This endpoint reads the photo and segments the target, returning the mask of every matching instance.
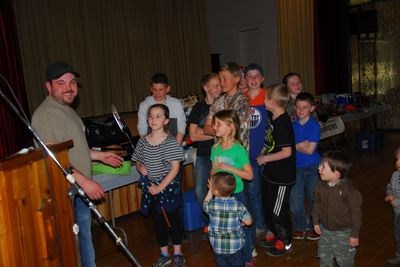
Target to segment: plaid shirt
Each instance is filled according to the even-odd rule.
[[[205,201],[203,205],[204,211],[210,216],[209,233],[210,242],[213,249],[216,254],[233,254],[242,248],[244,244],[244,233],[241,226],[241,221],[247,220],[252,217],[242,202],[238,202],[234,197],[224,198],[216,197],[209,201]]]

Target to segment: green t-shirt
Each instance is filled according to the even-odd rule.
[[[226,149],[222,149],[221,144],[215,144],[212,148],[210,159],[213,163],[217,161],[219,162],[223,162],[232,166],[238,169],[243,169],[244,165],[249,164],[249,157],[247,152],[245,148],[241,144],[236,142],[230,148]],[[238,176],[233,174],[235,178],[236,182],[236,187],[234,193],[238,193],[242,192],[244,187],[243,183],[242,178]],[[220,172],[226,170],[216,169],[215,172]]]

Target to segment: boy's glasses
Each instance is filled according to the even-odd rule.
[[[261,79],[262,76],[260,75],[246,75],[246,77],[245,75],[246,79],[253,80],[257,80]]]

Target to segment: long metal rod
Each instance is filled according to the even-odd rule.
[[[65,177],[70,183],[73,187],[77,189],[77,192],[81,198],[86,204],[89,208],[96,216],[98,220],[109,232],[115,240],[117,245],[121,247],[132,263],[139,267],[141,266],[130,251],[125,245],[122,240],[115,232],[112,228],[107,222],[101,213],[97,209],[93,202],[88,198],[86,194],[80,186],[76,183],[75,179],[71,173],[70,173],[63,167],[54,154],[44,143],[28,121],[23,117],[13,103],[6,97],[4,93],[0,89],[0,94],[9,106],[14,112],[17,116],[24,124],[33,135],[34,139],[37,141],[41,148],[43,148],[46,153],[55,163],[63,173]]]
[[[130,136],[130,134],[128,134],[127,126],[121,118],[118,112],[116,107],[113,105],[111,105],[111,108],[114,119],[121,131],[121,132],[125,134],[131,146],[132,149],[132,153],[135,149],[135,146],[134,146]]]

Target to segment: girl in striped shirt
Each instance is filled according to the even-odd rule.
[[[181,148],[173,137],[168,134],[169,112],[168,107],[162,104],[154,104],[149,108],[147,120],[149,128],[149,134],[139,140],[131,159],[136,162],[136,167],[138,171],[142,176],[138,184],[142,189],[141,212],[148,215],[149,210],[154,222],[157,240],[160,247],[161,253],[159,257],[153,266],[164,266],[171,263],[171,258],[168,251],[168,241],[170,237],[173,245],[174,254],[173,258],[174,266],[184,266],[184,260],[181,249],[182,238],[183,220],[179,208],[182,203],[182,193],[180,187],[180,182],[177,176],[180,169],[180,162],[185,158]]]

